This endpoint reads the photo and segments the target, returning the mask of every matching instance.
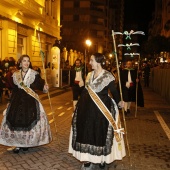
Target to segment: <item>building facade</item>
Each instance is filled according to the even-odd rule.
[[[1,0],[0,5],[0,59],[2,60],[6,57],[13,57],[17,61],[19,57],[23,54],[27,54],[31,57],[31,61],[33,66],[35,65],[42,68],[42,61],[40,55],[40,49],[45,52],[45,64],[51,61],[50,51],[56,39],[61,39],[60,34],[60,0]]]
[[[155,3],[155,10],[153,14],[152,21],[150,22],[149,29],[149,34],[150,36],[161,35],[166,37],[170,37],[170,0],[156,0]]]
[[[149,38],[160,35],[165,37],[168,38],[170,37],[170,0],[156,0],[155,3],[155,9],[153,14],[152,19],[149,25]],[[155,56],[156,57],[160,57],[160,63],[165,61],[169,63],[170,61],[170,53],[166,51],[162,51],[160,54]]]
[[[123,31],[123,8],[124,0],[68,0],[61,0],[61,23],[62,27],[61,31],[62,41],[65,46],[66,46],[67,50],[74,49],[83,53],[87,49],[89,53],[98,52],[104,53],[113,51],[113,47],[112,30],[119,31]],[[91,39],[92,45],[88,48],[85,42],[87,39]],[[121,43],[122,39],[120,36],[119,40]]]

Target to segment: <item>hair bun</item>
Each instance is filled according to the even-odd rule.
[[[106,65],[106,60],[105,56],[104,56],[101,62],[101,65],[104,66]]]

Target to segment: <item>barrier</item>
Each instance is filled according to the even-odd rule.
[[[152,68],[151,71],[150,82],[150,86],[153,90],[159,94],[169,103],[170,103],[170,69],[166,69]]]

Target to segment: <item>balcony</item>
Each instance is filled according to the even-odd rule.
[[[3,13],[3,17],[4,15],[7,19],[8,18],[12,19],[12,16],[16,15],[19,10],[21,15],[28,18],[33,19],[37,19],[39,20],[44,18],[43,8],[45,8],[34,0],[12,0],[4,1],[6,0],[1,0],[1,11],[0,13]]]

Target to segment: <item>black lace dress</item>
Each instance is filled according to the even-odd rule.
[[[21,70],[17,71],[13,74],[13,78],[15,86],[15,87],[12,93],[11,100],[7,108],[4,112],[4,117],[1,125],[0,132],[0,144],[10,146],[25,147],[29,147],[41,145],[49,143],[51,140],[51,133],[49,124],[44,110],[43,107],[38,98],[38,95],[34,92],[33,91],[34,95],[31,95],[26,92],[23,88],[22,84],[24,83],[24,86],[26,86],[33,90],[34,90],[38,88],[39,90],[43,90],[44,85],[44,81],[37,72],[31,69],[29,69],[24,79],[22,79]]]
[[[112,154],[114,151],[113,146],[114,140],[114,134],[112,126],[109,123],[96,104],[92,99],[89,94],[87,88],[85,88],[77,104],[73,117],[72,121],[72,125],[70,139],[69,151],[74,156],[81,161],[87,161],[95,163],[99,163],[103,162],[110,163],[115,160],[114,154]],[[118,113],[117,104],[120,100],[119,95],[115,86],[114,82],[114,78],[110,72],[103,70],[99,76],[95,79],[93,78],[94,72],[92,72],[87,76],[86,83],[94,90],[105,105],[111,113],[114,119],[116,120]],[[114,100],[108,95],[109,90]]]

